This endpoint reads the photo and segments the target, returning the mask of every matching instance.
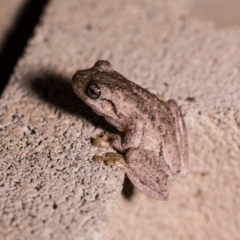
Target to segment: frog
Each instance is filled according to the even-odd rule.
[[[187,176],[189,167],[188,158],[188,151],[187,130],[183,115],[175,100],[171,99],[165,102],[158,97],[139,85],[129,80],[119,73],[114,70],[110,62],[106,60],[98,60],[92,68],[76,71],[71,80],[72,87],[77,96],[94,111],[97,115],[101,116],[111,125],[117,129],[118,133],[107,133],[102,136],[97,136],[92,143],[94,147],[109,148],[113,148],[116,152],[107,152],[104,156],[95,155],[92,159],[96,162],[103,162],[107,165],[111,166],[115,166],[123,170],[136,188],[141,192],[149,197],[159,200],[168,200],[171,195],[171,183],[178,178]]]

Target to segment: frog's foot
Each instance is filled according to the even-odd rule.
[[[110,166],[113,165],[121,168],[124,169],[129,167],[126,161],[125,160],[124,156],[121,154],[112,152],[108,152],[105,156],[96,156],[96,154],[93,158],[93,161],[98,162],[99,162],[103,161],[106,165]]]
[[[122,148],[121,137],[119,134],[111,134],[109,133],[102,136],[97,137],[93,140],[92,145],[96,147],[105,148],[113,147],[114,148],[118,151],[122,152],[125,150]]]
[[[149,92],[155,95],[156,95],[159,100],[163,101],[163,95],[158,92],[157,91],[156,89],[152,88],[146,88]]]
[[[163,101],[164,99],[163,100],[163,95],[158,92],[155,94],[159,100]]]
[[[106,135],[96,137],[93,141],[92,145],[96,147],[105,148],[111,147],[113,144],[114,139],[115,141],[114,135],[110,134],[104,134]]]

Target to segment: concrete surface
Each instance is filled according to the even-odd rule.
[[[104,1],[52,0],[48,6],[34,37],[30,42],[25,55],[21,60],[15,70],[0,102],[1,145],[0,180],[0,235],[5,239],[161,239],[234,239],[239,239],[240,221],[240,178],[239,174],[240,138],[240,50],[239,46],[240,29],[237,24],[221,27],[212,19],[200,14],[196,10],[196,2],[192,0],[168,1]],[[115,69],[131,80],[145,87],[153,87],[163,94],[164,99],[175,98],[182,107],[189,132],[190,175],[186,178],[174,183],[172,199],[166,203],[151,199],[136,191],[131,195],[121,195],[122,186],[124,175],[120,170],[93,163],[90,158],[101,151],[91,146],[91,138],[105,131],[114,131],[110,126],[76,98],[68,81],[76,70],[91,67],[97,59],[108,59]]]

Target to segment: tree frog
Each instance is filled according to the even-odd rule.
[[[109,62],[104,60],[98,60],[92,68],[84,70],[78,70],[72,78],[71,82],[74,91],[82,101],[92,108],[95,113],[104,117],[106,121],[118,129],[119,134],[107,134],[103,136],[95,138],[93,145],[97,147],[113,147],[118,153],[110,152],[103,156],[94,156],[93,160],[97,162],[102,161],[108,165],[115,165],[123,170],[136,188],[141,192],[153,198],[160,200],[169,200],[170,192],[169,182],[179,177],[187,176],[188,170],[188,153],[187,132],[183,116],[176,102],[172,100],[165,102],[147,90],[128,80],[123,76],[114,70]]]

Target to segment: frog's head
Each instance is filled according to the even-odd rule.
[[[78,70],[74,75],[71,82],[74,91],[81,100],[92,108],[93,111],[102,116],[111,124],[118,128],[119,130],[123,128],[124,116],[125,114],[120,110],[122,109],[121,104],[122,92],[121,87],[121,75],[114,71],[111,65],[108,61],[101,60],[96,62],[92,68],[85,70]]]

